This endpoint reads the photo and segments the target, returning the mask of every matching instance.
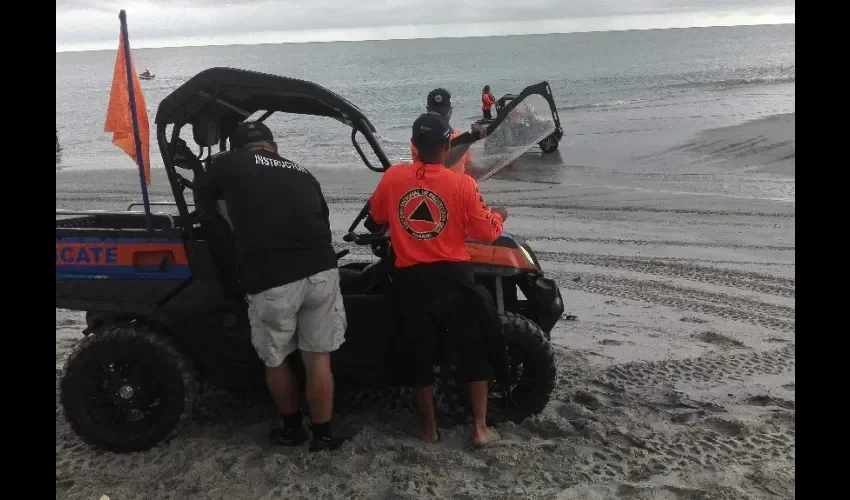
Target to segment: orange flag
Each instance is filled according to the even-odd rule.
[[[113,81],[107,111],[104,131],[113,133],[113,144],[120,148],[138,163],[133,129],[132,112],[130,104],[126,66],[124,37],[119,34],[119,46],[114,68]],[[149,124],[145,102],[140,82],[131,57],[132,80],[142,153],[142,159],[146,186],[150,184],[150,145]]]

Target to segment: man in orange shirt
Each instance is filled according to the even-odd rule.
[[[431,91],[426,98],[426,111],[430,113],[435,113],[445,117],[446,121],[450,120],[452,114],[451,95],[448,91],[442,88],[438,88]],[[467,149],[463,154],[459,160],[447,166],[452,170],[459,173],[466,173],[469,169],[472,161],[471,154]],[[419,161],[419,155],[416,146],[411,141],[411,156],[414,164]],[[452,129],[449,139],[454,139],[463,134],[458,130]],[[480,128],[473,128],[473,132],[476,134],[478,139],[483,138],[484,134],[480,132]]]
[[[414,165],[392,166],[384,174],[370,200],[371,219],[379,225],[389,224],[391,242],[394,253],[402,327],[401,353],[413,372],[411,382],[424,421],[419,436],[429,443],[439,439],[436,423],[433,396],[433,366],[438,345],[449,344],[458,354],[460,375],[469,385],[472,406],[475,446],[483,446],[499,439],[498,433],[486,426],[489,372],[488,355],[483,328],[494,328],[491,322],[480,321],[470,310],[496,310],[491,297],[476,293],[473,272],[466,246],[467,238],[491,243],[501,235],[507,212],[502,208],[488,209],[474,179],[446,168],[445,163],[451,147],[451,128],[446,117],[436,113],[425,113],[414,122],[412,141],[420,156]],[[450,334],[441,340],[437,334],[447,330]]]

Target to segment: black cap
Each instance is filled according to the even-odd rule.
[[[446,90],[442,88],[438,88],[433,90],[428,94],[426,104],[427,109],[443,113],[451,109],[451,94]]]
[[[452,130],[447,119],[442,115],[435,113],[426,113],[419,116],[415,121],[412,128],[412,135],[411,140],[416,147],[425,146],[435,146],[450,141]]]
[[[273,135],[269,128],[264,124],[260,122],[242,122],[233,133],[230,140],[232,148],[239,148],[251,143],[263,141],[273,141]]]

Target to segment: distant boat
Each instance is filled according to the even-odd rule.
[[[144,72],[139,75],[140,80],[150,80],[155,79],[156,74],[152,74],[148,72]]]

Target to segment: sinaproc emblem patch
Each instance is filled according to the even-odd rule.
[[[436,237],[444,230],[447,222],[447,211],[443,200],[435,193],[426,189],[417,188],[407,192],[401,199],[398,206],[398,213],[399,221],[403,228],[413,237],[420,240],[428,240]]]

